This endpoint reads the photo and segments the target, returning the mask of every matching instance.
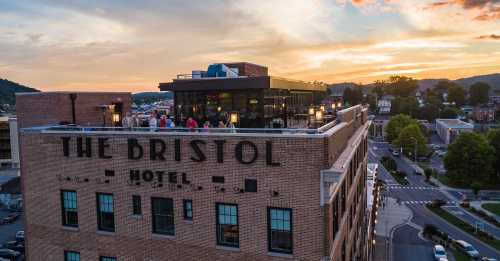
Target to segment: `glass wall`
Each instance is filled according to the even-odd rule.
[[[236,127],[243,128],[307,128],[309,123],[308,109],[313,105],[319,105],[326,92],[300,91],[293,91],[281,89],[256,89],[254,90],[216,91],[208,91],[204,92],[198,91],[175,92],[175,116],[178,126],[183,126],[188,117],[193,117],[198,123],[201,128],[205,122],[209,122],[211,127],[218,127],[221,121],[226,125],[231,121],[235,122]]]

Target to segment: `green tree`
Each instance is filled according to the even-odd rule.
[[[478,82],[471,85],[469,93],[470,93],[469,102],[471,105],[475,105],[487,103],[489,98],[488,94],[490,89],[490,86],[486,83],[482,82]]]
[[[398,138],[399,135],[402,129],[409,125],[413,123],[418,123],[408,115],[400,114],[399,115],[393,116],[388,123],[386,127],[386,136],[387,140],[392,141]]]
[[[343,95],[343,100],[348,103],[352,106],[356,105],[361,103],[363,99],[363,95],[362,88],[360,85],[356,85],[352,88],[349,88],[351,87],[345,89]]]
[[[448,91],[448,101],[450,102],[454,102],[457,107],[460,107],[464,105],[465,104],[466,96],[466,91],[462,87],[457,84],[455,84],[449,88]]]
[[[495,158],[495,151],[488,143],[484,136],[473,132],[460,134],[448,148],[448,151],[444,159],[444,164],[447,171],[447,175],[453,184],[463,186],[467,186],[471,184],[475,181],[485,184],[493,171],[493,165]]]
[[[372,92],[377,95],[378,100],[379,99],[385,94],[386,83],[387,82],[378,80],[374,82],[375,87],[374,87]]]
[[[414,156],[415,150],[416,145],[416,150],[417,156],[422,156],[427,154],[427,141],[421,130],[420,126],[416,123],[412,123],[401,130],[401,131],[397,139],[393,142],[395,146],[403,148],[403,153],[409,156],[410,155]]]
[[[429,168],[425,168],[424,173],[426,182],[427,181],[429,181],[433,173],[433,170]]]
[[[440,114],[440,118],[445,119],[456,119],[458,116],[459,110],[457,108],[451,107],[447,107],[443,109],[443,110]]]
[[[491,178],[490,183],[495,184],[499,184],[500,182],[500,132],[499,128],[494,130],[490,130],[487,135],[487,138],[490,145],[495,151],[495,161],[493,165],[494,171],[492,174]]]
[[[425,106],[421,109],[421,118],[428,120],[430,122],[434,121],[435,119],[439,117],[440,111],[440,107],[442,103],[440,99],[436,96],[432,95],[427,95],[426,102]]]
[[[482,184],[480,182],[476,181],[475,181],[471,184],[471,188],[473,192],[473,193],[477,199],[480,189],[482,188]]]
[[[391,112],[393,115],[398,114],[404,114],[409,115],[414,118],[418,117],[420,113],[418,103],[416,98],[412,96],[413,97],[396,97],[393,101],[391,105]]]
[[[410,77],[402,76],[391,76],[389,79],[387,86],[387,92],[395,96],[402,97],[408,97],[414,94],[416,90],[418,87],[418,81]]]

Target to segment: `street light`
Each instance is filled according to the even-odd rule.
[[[410,137],[413,141],[414,139],[415,144],[414,149],[414,153],[415,163],[417,163],[417,146],[418,142],[416,138],[412,137]]]

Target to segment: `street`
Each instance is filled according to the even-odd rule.
[[[500,260],[500,252],[485,244],[459,229],[448,223],[427,209],[425,205],[437,199],[443,200],[449,208],[456,211],[457,206],[462,195],[454,191],[448,191],[440,187],[435,187],[428,184],[423,175],[418,175],[414,174],[414,167],[406,160],[402,157],[393,157],[397,164],[399,170],[406,172],[409,186],[400,186],[389,173],[383,167],[379,167],[378,178],[384,181],[386,185],[386,191],[383,193],[384,197],[393,198],[397,200],[401,206],[405,206],[411,210],[412,218],[403,225],[396,227],[394,233],[392,233],[392,260],[419,261],[432,260],[432,249],[433,243],[429,241],[425,241],[418,235],[419,231],[427,224],[432,224],[455,239],[465,240],[471,244],[479,251],[482,256],[494,257]],[[389,150],[391,144],[382,142],[370,142],[368,159],[370,163],[377,163],[381,166],[380,160],[383,155],[392,157]],[[474,222],[473,218],[470,222]]]

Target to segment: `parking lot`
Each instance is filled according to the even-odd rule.
[[[0,224],[0,244],[3,245],[10,241],[15,241],[16,239],[16,233],[19,231],[24,230],[23,218],[22,213],[19,213],[20,215],[16,220],[11,223],[4,224]],[[10,214],[12,214],[9,210],[0,209],[0,220],[2,220]],[[15,261],[24,260],[21,258],[19,258]]]

